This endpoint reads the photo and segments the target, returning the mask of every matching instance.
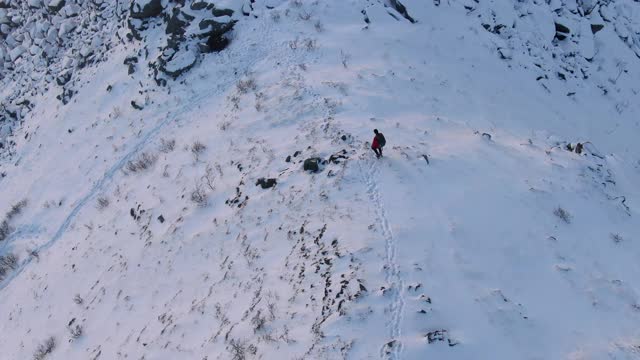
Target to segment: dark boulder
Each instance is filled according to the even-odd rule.
[[[570,29],[564,25],[561,24],[556,22],[555,25],[556,34],[555,36],[558,40],[562,40],[566,39],[569,35],[570,33]]]
[[[568,34],[570,33],[570,29],[564,25],[561,24],[556,22],[555,24],[555,28],[556,32],[559,32]]]
[[[142,0],[135,0],[131,2],[130,10],[130,14],[131,18],[137,19],[141,19],[153,17],[160,15],[164,9],[163,8],[161,0],[150,0],[146,3]],[[139,4],[143,2],[143,5]]]
[[[320,158],[315,157],[313,158],[309,158],[304,161],[303,167],[305,171],[317,172],[321,170],[321,165],[323,164],[323,160]]]
[[[231,16],[233,15],[233,10],[229,9],[221,9],[213,8],[212,10],[212,14],[214,17]]]
[[[591,30],[593,34],[595,34],[604,28],[604,25],[600,24],[591,24]]]
[[[228,46],[230,42],[229,40],[226,36],[222,35],[220,36],[213,36],[209,37],[209,38],[206,43],[205,42],[206,47],[204,47],[203,52],[218,52],[223,50]]]
[[[199,24],[200,31],[197,36],[200,38],[207,38],[206,42],[201,45],[201,52],[216,52],[224,50],[229,45],[230,40],[224,35],[232,29],[236,22],[221,23],[211,19],[204,19]]]
[[[267,189],[272,187],[276,185],[277,184],[277,180],[275,178],[271,178],[267,179],[265,178],[261,178],[257,180],[256,185],[257,187],[258,185],[262,187],[262,189]]]
[[[140,105],[138,105],[133,99],[131,102],[131,105],[134,109],[139,110],[143,110],[144,107]]]
[[[207,8],[210,4],[204,1],[195,1],[197,2],[193,2],[190,7],[191,9],[196,11],[201,10]]]

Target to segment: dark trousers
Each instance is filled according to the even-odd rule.
[[[372,147],[372,149],[376,154],[376,155],[378,158],[382,156],[382,147],[378,147],[376,148]]]

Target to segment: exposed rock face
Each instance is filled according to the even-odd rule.
[[[229,44],[229,40],[226,34],[233,29],[235,21],[231,19],[234,11],[227,9],[218,9],[211,3],[204,1],[195,1],[188,5],[183,2],[170,2],[166,8],[158,10],[157,5],[147,0],[144,5],[153,9],[148,11],[142,4],[132,5],[130,18],[128,24],[130,31],[129,38],[145,42],[144,32],[149,28],[150,21],[158,21],[153,19],[162,13],[165,26],[166,44],[154,59],[148,64],[153,71],[154,78],[159,85],[164,85],[170,79],[175,79],[196,65],[200,54],[224,50]]]

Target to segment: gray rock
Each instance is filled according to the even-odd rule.
[[[48,2],[48,9],[52,12],[56,13],[62,9],[65,6],[66,2],[65,0],[52,0]]]

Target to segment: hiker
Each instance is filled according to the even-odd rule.
[[[371,147],[376,154],[377,158],[380,158],[382,155],[382,150],[386,143],[386,140],[383,134],[376,129],[374,129],[374,134],[375,134]]]

